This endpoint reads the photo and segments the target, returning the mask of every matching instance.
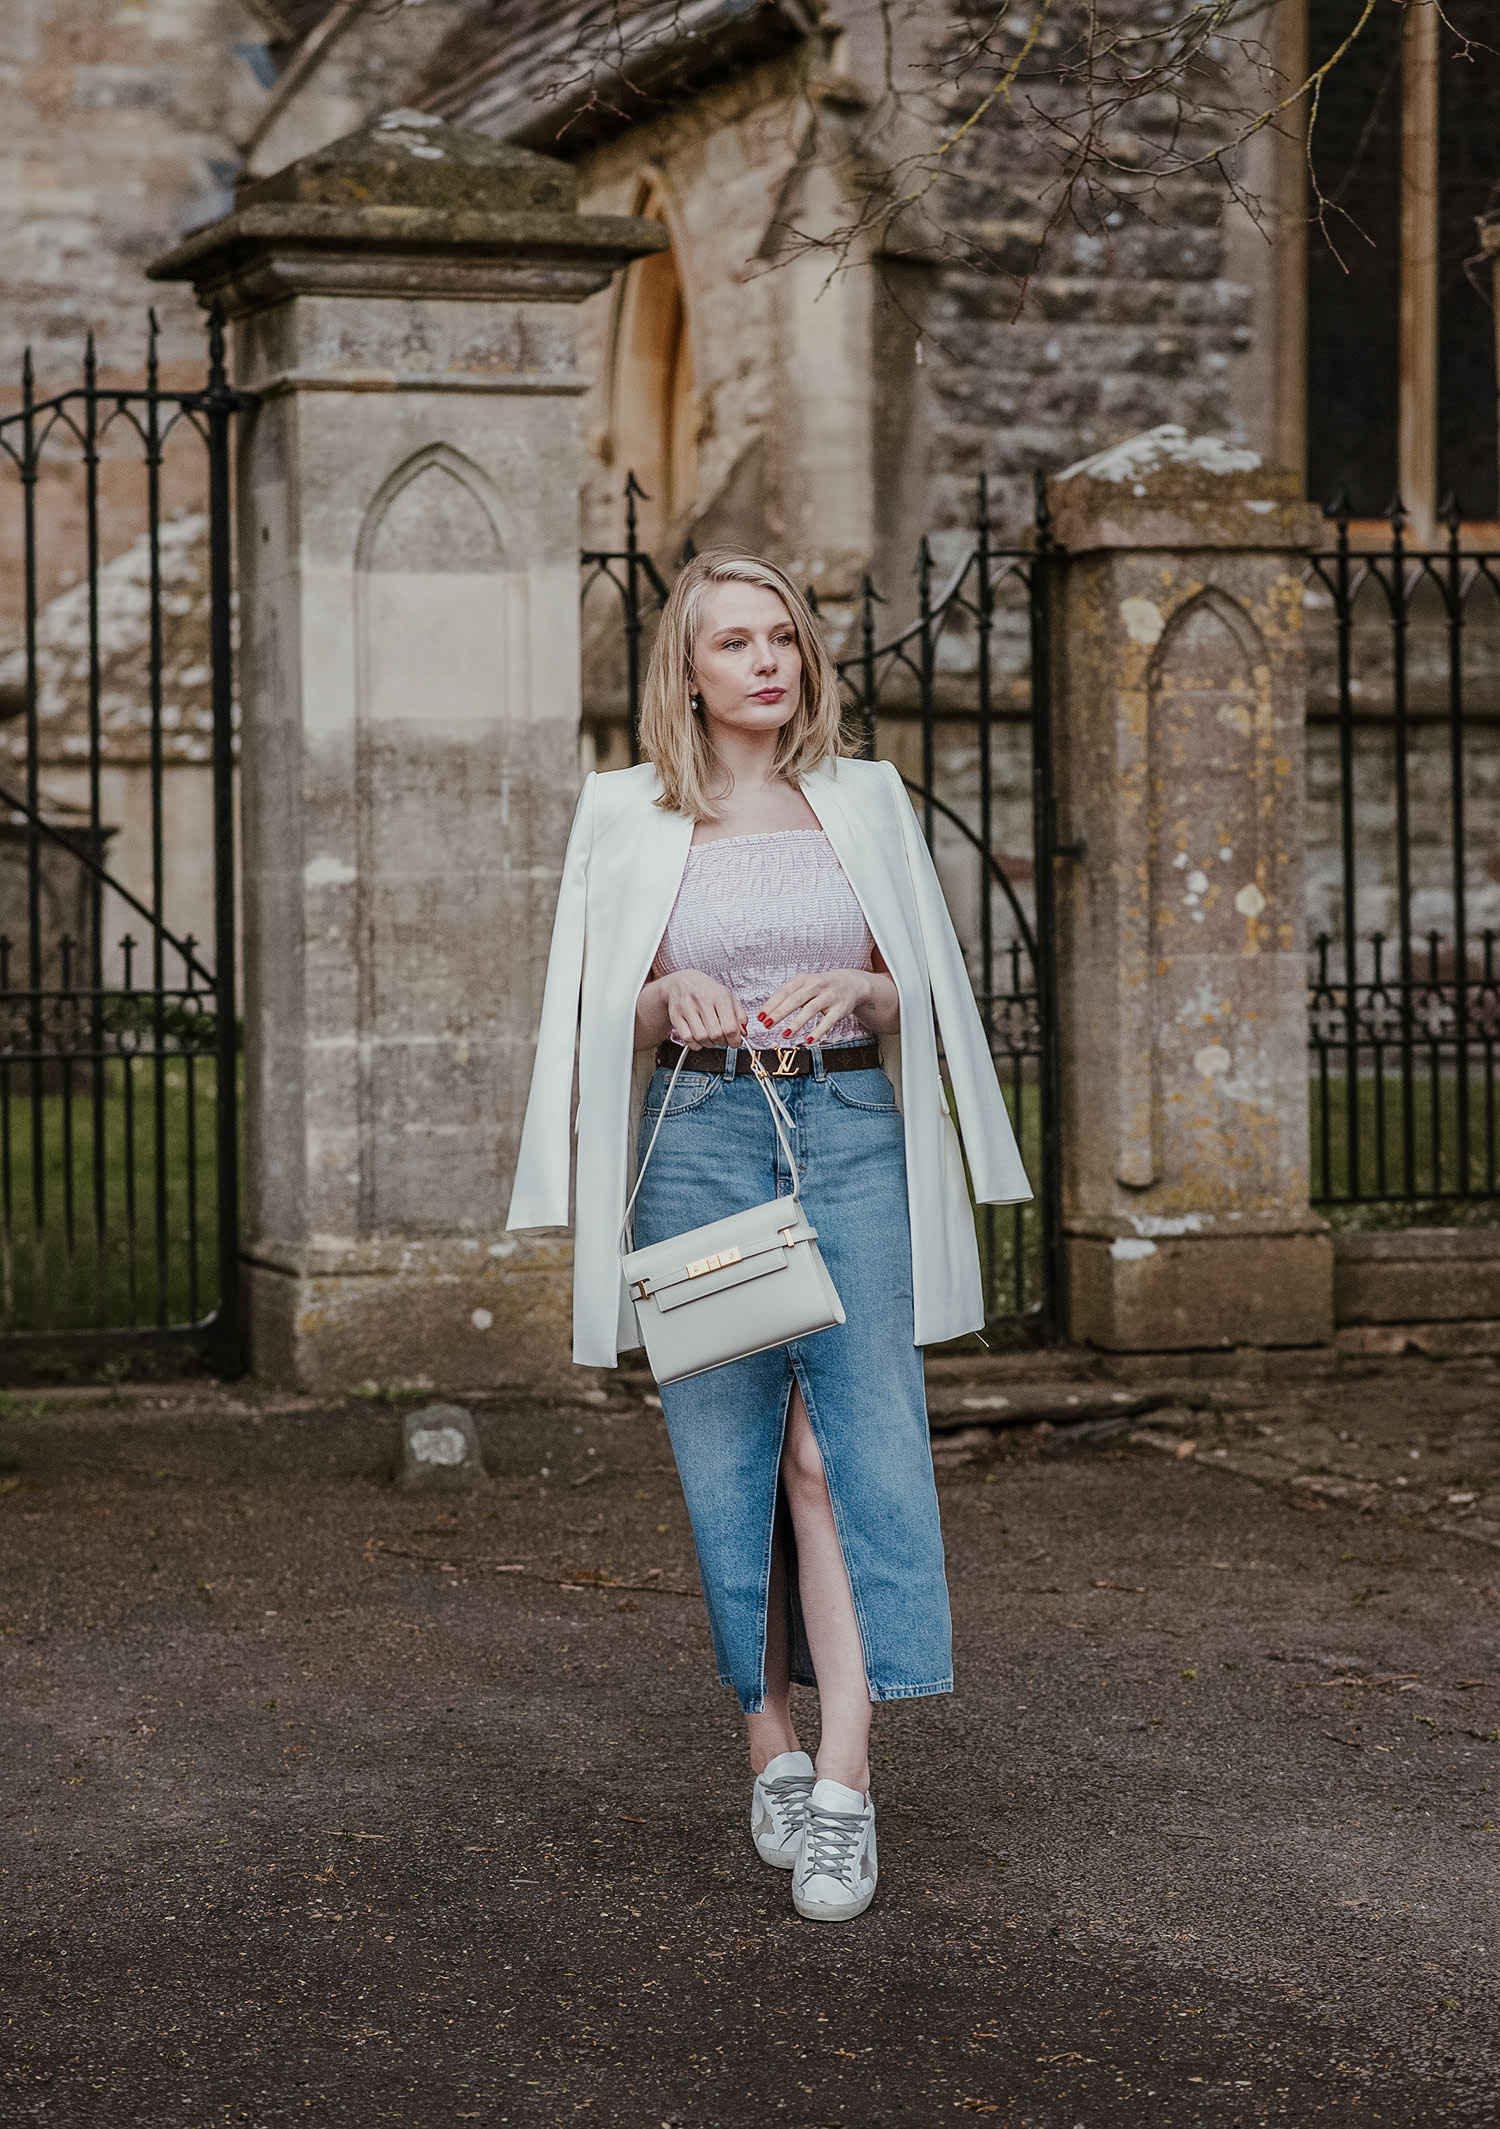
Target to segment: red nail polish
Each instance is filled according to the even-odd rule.
[[[783,1031],[783,1035],[789,1037],[793,1032],[790,1027],[786,1027]]]

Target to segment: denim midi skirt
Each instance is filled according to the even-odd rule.
[[[840,1073],[833,1048],[809,1078],[780,1080],[776,1087],[791,1117],[804,1206],[845,1309],[845,1324],[660,1389],[664,1415],[691,1519],[719,1677],[749,1713],[764,1706],[767,1605],[782,1449],[793,1384],[799,1385],[823,1464],[848,1574],[872,1701],[935,1695],[952,1689],[950,1614],[920,1351],[915,1345],[904,1129],[890,1080],[880,1068]],[[641,1187],[634,1218],[634,1244],[641,1247],[792,1192],[764,1093],[747,1068],[735,1075],[681,1074]],[[789,1570],[791,1676],[815,1685],[802,1624],[789,1523],[783,1518]],[[649,1087],[641,1129],[641,1154],[660,1114],[671,1074],[658,1069]]]

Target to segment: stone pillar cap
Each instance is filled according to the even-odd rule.
[[[150,279],[193,282],[201,300],[219,302],[229,316],[250,312],[293,293],[420,294],[578,301],[633,258],[666,248],[670,239],[661,224],[629,216],[578,214],[575,174],[553,159],[449,126],[423,113],[400,109],[266,177],[241,182],[234,212],[194,233],[147,267]]]
[[[1216,547],[1265,549],[1314,544],[1319,516],[1301,497],[1299,480],[1290,470],[1267,467],[1257,452],[1217,435],[1192,437],[1183,425],[1168,422],[1075,463],[1048,483],[1056,538],[1073,553],[1102,548]]]

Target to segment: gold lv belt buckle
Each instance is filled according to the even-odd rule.
[[[774,1076],[796,1076],[797,1048],[785,1049],[777,1047],[777,1067]]]

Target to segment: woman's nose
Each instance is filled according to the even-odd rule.
[[[760,652],[756,662],[756,671],[761,672],[772,672],[776,670],[778,662],[777,652],[774,646],[766,645]]]

